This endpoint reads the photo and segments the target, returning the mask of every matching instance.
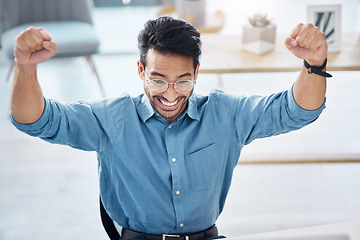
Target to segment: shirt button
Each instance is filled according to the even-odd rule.
[[[176,158],[172,158],[172,162],[176,163],[174,162],[176,162]]]
[[[167,128],[171,129],[173,127],[171,125]]]
[[[176,191],[176,195],[179,195],[180,193],[180,191]]]
[[[185,225],[182,223],[181,222],[180,227],[183,227]]]

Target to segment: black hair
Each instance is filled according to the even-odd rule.
[[[163,54],[170,54],[187,56],[193,58],[194,70],[197,67],[201,53],[201,45],[200,32],[188,22],[170,17],[161,17],[154,20],[150,20],[145,23],[144,28],[138,35],[138,47],[140,51],[140,60],[145,67],[146,56],[149,49],[153,49]]]

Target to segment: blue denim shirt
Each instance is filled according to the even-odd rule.
[[[98,160],[98,169],[101,195],[105,209],[118,224],[133,230],[152,234],[175,233],[187,233],[201,231],[213,225],[223,209],[230,185],[234,168],[237,164],[242,147],[255,139],[279,134],[298,129],[314,121],[320,114],[325,105],[314,111],[307,111],[297,105],[290,90],[267,96],[235,97],[216,90],[207,96],[192,95],[189,99],[188,109],[171,124],[157,114],[144,94],[134,98],[128,96],[89,103],[82,102],[71,104],[61,104],[53,100],[46,99],[45,109],[40,119],[35,123],[26,125],[17,124],[12,117],[13,124],[20,130],[30,135],[39,137],[51,143],[65,144],[75,148],[97,152]]]

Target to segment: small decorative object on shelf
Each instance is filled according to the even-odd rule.
[[[242,42],[243,40],[243,49],[253,53],[261,55],[266,53],[270,51],[274,48],[275,44],[276,34],[276,26],[268,19],[266,14],[255,14],[253,17],[249,18],[249,24],[244,26],[243,27]]]
[[[183,19],[191,23],[196,27],[202,27],[205,25],[206,9],[206,0],[176,0],[176,11],[180,19]]]
[[[332,4],[330,5],[307,5],[307,21],[314,24],[316,26],[325,34],[328,45],[328,52],[341,52],[341,37],[342,33],[341,28],[341,4]]]

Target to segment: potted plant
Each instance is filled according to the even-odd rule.
[[[206,0],[176,0],[176,11],[178,15],[178,17],[187,21],[191,23],[196,27],[202,27],[205,25],[206,9]]]
[[[270,51],[274,48],[275,44],[276,32],[276,26],[268,19],[266,14],[255,14],[254,16],[249,18],[249,24],[243,26],[243,32],[242,36],[243,48],[248,51],[259,55],[264,54]]]

